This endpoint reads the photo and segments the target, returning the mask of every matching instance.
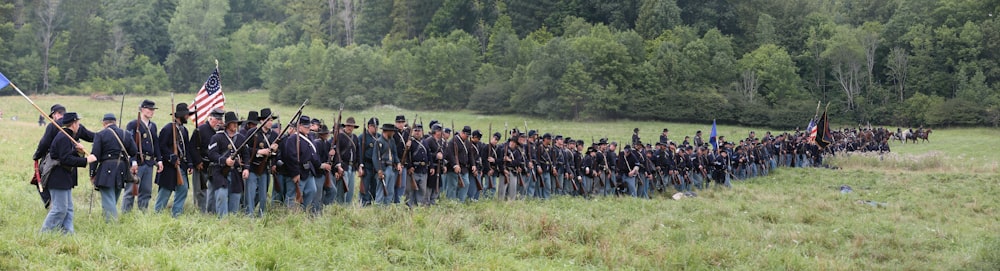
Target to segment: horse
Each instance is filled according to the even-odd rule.
[[[929,140],[928,138],[930,133],[932,133],[932,129],[927,129],[926,131],[917,133],[915,136],[915,138],[922,139],[923,142],[929,142]],[[913,140],[916,142],[916,139]]]
[[[912,140],[914,142],[912,143],[917,143],[917,138],[916,134],[911,131],[913,130],[905,130],[903,133],[903,139],[904,144],[907,142]]]

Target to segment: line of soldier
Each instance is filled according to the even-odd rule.
[[[36,163],[47,153],[60,162],[81,147],[77,140],[94,142],[89,160],[91,181],[100,193],[105,220],[116,220],[118,199],[124,194],[120,211],[128,212],[135,208],[148,209],[154,181],[159,187],[154,209],[156,213],[168,207],[172,193],[174,197],[170,214],[176,217],[183,212],[189,188],[198,211],[223,216],[234,212],[260,217],[272,202],[317,213],[330,204],[352,205],[356,194],[362,205],[404,203],[410,206],[432,205],[445,198],[463,202],[491,198],[506,200],[533,198],[547,199],[555,195],[590,196],[621,195],[650,198],[655,191],[706,189],[711,185],[730,187],[732,181],[765,175],[778,166],[793,167],[817,166],[822,164],[822,151],[801,132],[757,138],[754,132],[737,144],[719,137],[717,147],[704,141],[700,131],[678,144],[668,139],[669,129],[664,129],[655,145],[642,144],[636,127],[631,143],[619,151],[617,143],[603,138],[587,147],[582,140],[530,130],[525,133],[515,128],[504,133],[496,132],[483,141],[484,134],[467,126],[455,131],[432,119],[426,133],[422,124],[408,125],[404,116],[396,116],[394,123],[380,124],[379,119],[371,117],[359,135],[354,132],[360,127],[352,116],[332,131],[318,120],[302,115],[283,131],[277,121],[279,116],[267,108],[250,112],[243,121],[235,113],[214,109],[206,121],[189,133],[185,125],[193,114],[184,103],[177,104],[171,121],[160,130],[151,120],[157,108],[154,102],[145,99],[140,105],[138,117],[121,130],[113,113],[102,118],[103,129],[95,133],[80,125],[78,116],[59,104],[52,106],[50,115],[74,136],[73,141],[60,144],[58,128],[51,124],[47,127],[34,156]],[[41,194],[48,209],[50,203],[63,204],[50,210],[72,218],[72,200],[45,189]],[[75,177],[61,176],[72,181],[65,185],[46,187],[53,190],[76,187]]]

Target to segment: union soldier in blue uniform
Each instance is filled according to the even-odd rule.
[[[372,204],[375,199],[375,195],[377,188],[376,182],[378,177],[376,172],[370,172],[375,169],[376,158],[373,151],[380,136],[377,132],[379,122],[377,118],[371,118],[367,123],[366,129],[360,137],[359,153],[361,156],[361,163],[359,167],[359,177],[363,178],[360,187],[361,191],[359,196],[363,207]]]
[[[175,217],[182,213],[187,196],[187,191],[190,186],[187,173],[192,169],[193,156],[190,147],[189,133],[185,125],[189,117],[195,113],[190,112],[186,103],[178,103],[176,107],[172,122],[165,125],[159,134],[158,152],[160,161],[165,161],[163,169],[157,176],[157,182],[159,189],[154,211],[158,212],[167,206],[167,202],[171,194],[174,193],[174,200],[171,215]]]
[[[239,144],[244,141],[244,136],[238,133],[239,121],[234,112],[226,112],[224,119],[225,126],[224,130],[214,135],[209,145],[208,154],[210,162],[211,181],[213,190],[215,209],[220,218],[231,212],[237,212],[242,191],[242,179],[248,177],[249,171],[244,169],[245,161],[241,159],[247,157],[247,148],[240,149]]]
[[[382,127],[382,135],[377,140],[374,146],[371,150],[374,161],[372,171],[376,176],[375,202],[385,205],[394,203],[393,200],[396,177],[402,169],[399,157],[395,151],[396,147],[395,143],[392,138],[397,130],[393,124],[385,123]]]
[[[244,199],[246,214],[253,216],[262,216],[266,209],[267,203],[267,189],[271,180],[271,167],[274,159],[272,159],[279,147],[274,143],[277,139],[278,134],[272,127],[272,118],[273,114],[270,108],[265,108],[258,112],[249,111],[247,121],[251,123],[257,122],[261,131],[249,139],[247,148],[249,148],[251,156],[249,165],[250,173],[249,177],[246,181],[246,191],[244,191]]]
[[[66,112],[66,108],[59,104],[54,104],[50,109],[49,117],[53,119],[54,123],[47,125],[44,133],[40,140],[33,157],[36,176],[40,175],[39,171],[40,165],[44,160],[43,157],[49,152],[52,142],[61,129],[58,125]],[[80,140],[90,142],[94,142],[94,133],[90,131],[83,125],[79,124],[78,132],[73,135]],[[45,207],[49,209],[50,201],[50,195],[49,190],[41,189],[39,193]],[[40,181],[33,178],[32,183],[36,187],[41,185]]]
[[[298,122],[297,129],[297,133],[290,134],[288,139],[283,142],[284,147],[281,153],[286,169],[286,175],[289,181],[285,182],[285,193],[286,205],[291,207],[296,205],[296,189],[302,196],[302,201],[299,205],[303,208],[312,204],[309,210],[313,212],[319,212],[319,206],[314,201],[316,194],[316,181],[314,177],[317,171],[330,169],[330,165],[322,163],[319,158],[317,148],[308,137],[311,119],[307,116],[301,116]],[[298,185],[298,189],[294,188]]]
[[[337,161],[336,168],[338,173],[344,180],[347,184],[347,191],[338,191],[336,201],[342,204],[348,205],[352,203],[355,190],[355,182],[361,159],[359,153],[359,137],[352,132],[359,127],[353,117],[348,117],[345,123],[340,124],[341,126],[335,136],[339,137],[337,140],[337,146],[333,146],[337,157]]]
[[[90,164],[90,175],[96,188],[100,193],[103,212],[106,222],[116,219],[118,215],[117,208],[118,199],[125,184],[126,174],[131,174],[129,170],[130,166],[129,158],[137,154],[137,150],[133,141],[127,139],[125,131],[118,127],[115,115],[108,113],[102,119],[105,128],[95,135],[95,140],[91,153],[96,156],[98,161]]]
[[[404,165],[406,169],[404,174],[408,173],[416,185],[414,187],[412,182],[406,186],[406,192],[407,206],[414,207],[421,205],[429,205],[429,193],[427,184],[430,167],[432,159],[432,154],[427,147],[420,141],[423,137],[423,126],[420,124],[416,124],[413,129],[409,141],[410,149]]]
[[[192,192],[195,204],[202,213],[214,213],[215,208],[214,197],[210,192],[211,175],[210,168],[211,160],[208,154],[212,138],[219,130],[223,128],[223,119],[225,112],[217,108],[211,111],[210,116],[206,122],[197,127],[191,136],[190,141],[192,160],[194,167],[192,171],[192,183],[189,187]]]
[[[71,234],[75,232],[73,221],[74,217],[73,204],[71,191],[77,184],[77,167],[84,167],[89,163],[97,161],[96,156],[92,154],[84,158],[80,154],[85,148],[74,139],[67,136],[59,131],[55,136],[47,153],[53,159],[59,162],[59,166],[54,167],[43,187],[51,193],[51,207],[41,227],[41,232],[59,230],[64,234]],[[72,135],[78,132],[80,127],[78,115],[74,112],[67,112],[62,119],[62,125],[66,132]]]
[[[139,111],[139,117],[135,120],[130,121],[126,126],[126,131],[130,132],[130,139],[134,140],[139,151],[138,155],[132,158],[132,172],[138,176],[137,182],[126,184],[126,191],[122,205],[122,209],[123,213],[128,213],[135,206],[142,210],[147,209],[151,198],[154,168],[155,166],[157,173],[162,172],[163,168],[162,161],[159,160],[160,155],[158,146],[159,142],[157,125],[151,120],[157,108],[154,102],[149,100],[145,100],[140,104]],[[138,189],[132,187],[138,184]],[[138,190],[138,195],[134,192]]]

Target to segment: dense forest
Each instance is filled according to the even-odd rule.
[[[383,104],[423,110],[472,110],[485,113],[518,113],[557,119],[598,119],[619,118],[698,122],[712,121],[778,127],[798,126],[815,113],[817,101],[831,101],[831,113],[842,122],[918,126],[998,126],[1000,115],[1000,1],[990,0],[565,0],[71,0],[1,0],[0,5],[0,70],[27,92],[60,94],[196,92],[218,60],[225,90],[265,89],[274,102],[296,104],[306,97],[319,106],[359,108]]]

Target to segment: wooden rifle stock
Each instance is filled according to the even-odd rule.
[[[177,157],[177,161],[174,166],[177,172],[177,185],[179,186],[184,185],[182,175],[183,173],[180,167],[181,156],[178,150],[178,140],[184,140],[182,139],[178,139],[178,127],[177,129],[178,122],[176,121],[174,100],[173,97],[173,93],[171,93],[171,117],[173,120],[172,130],[173,138],[172,146],[173,144],[173,152]]]
[[[144,163],[143,159],[144,153],[143,155],[142,148],[141,133],[139,129],[140,125],[142,125],[141,118],[141,110],[137,112],[136,125],[136,131],[134,134],[134,139],[136,142],[138,151],[137,160],[139,164]],[[135,178],[135,183],[133,183],[132,196],[139,196],[139,186],[141,182],[140,178]]]

